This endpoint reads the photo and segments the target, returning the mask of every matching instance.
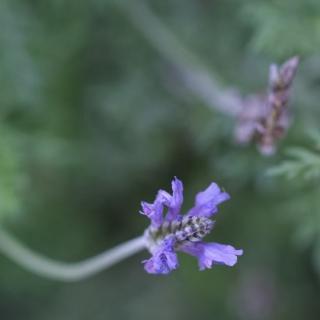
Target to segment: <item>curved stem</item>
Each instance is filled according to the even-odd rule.
[[[6,231],[0,227],[0,252],[16,263],[34,274],[55,280],[71,282],[81,280],[89,277],[103,270],[108,268],[145,248],[145,243],[142,236],[133,239],[116,246],[94,257],[75,263],[66,263],[57,261],[43,256],[26,247],[17,240]]]

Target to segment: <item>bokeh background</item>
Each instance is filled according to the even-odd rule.
[[[192,205],[194,194],[215,180],[231,194],[232,200],[222,205],[210,240],[233,245],[246,251],[234,268],[218,267],[199,273],[195,259],[180,254],[181,267],[169,276],[157,277],[146,274],[139,262],[150,255],[145,251],[89,279],[76,283],[61,283],[38,277],[22,269],[4,256],[0,255],[0,318],[33,320],[172,319],[318,319],[320,310],[320,210],[319,184],[320,162],[318,125],[320,118],[320,2],[316,0],[244,1],[198,0],[120,1],[106,0],[76,1],[0,0],[0,221],[2,226],[26,245],[52,258],[65,261],[78,261],[141,234],[148,224],[147,219],[139,214],[141,200],[152,201],[158,188],[170,190],[170,181],[175,175],[184,181],[185,189],[185,210]],[[186,88],[176,75],[175,67],[181,59],[185,67],[187,54],[159,33],[159,28],[167,28],[218,82],[221,88],[234,87],[244,95],[267,90],[268,67],[271,62],[281,63],[293,55],[300,55],[301,62],[291,95],[292,122],[287,136],[281,141],[277,153],[271,157],[262,157],[254,145],[240,146],[235,143],[233,135],[235,120],[205,103]]]

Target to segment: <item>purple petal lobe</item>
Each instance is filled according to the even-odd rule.
[[[183,185],[181,181],[175,177],[172,183],[172,190],[173,192],[171,196],[167,191],[161,190],[159,191],[154,202],[150,204],[151,203],[143,202],[141,203],[142,209],[141,214],[146,215],[150,219],[153,226],[159,228],[162,224],[164,219],[163,216],[163,210],[165,205],[168,209],[168,211],[165,219],[168,221],[171,221],[178,217],[183,201]]]
[[[164,239],[162,243],[156,249],[151,258],[147,260],[143,261],[145,270],[151,274],[169,274],[173,270],[178,269],[178,259],[173,247],[175,242],[175,238],[171,238],[167,239]]]
[[[160,201],[156,199],[152,204],[145,202],[141,202],[142,210],[140,213],[147,216],[151,221],[151,224],[155,227],[160,227],[163,222],[163,206],[161,202]]]
[[[243,255],[243,250],[238,250],[231,246],[232,245],[227,245],[215,243],[207,243],[200,242],[196,243],[191,243],[183,245],[180,250],[194,256],[198,258],[199,269],[203,270],[207,268],[211,268],[215,264],[221,264],[229,266],[234,266],[237,262],[237,256]]]
[[[183,201],[183,184],[176,176],[172,182],[172,195],[171,195],[165,191],[161,190],[159,191],[158,196],[160,200],[164,205],[168,207],[168,212],[165,219],[168,221],[172,221],[173,220],[179,215]]]
[[[211,183],[207,189],[197,194],[195,202],[195,206],[188,211],[187,215],[199,216],[210,217],[218,211],[218,205],[227,200],[231,198],[228,193],[222,191],[216,183]]]

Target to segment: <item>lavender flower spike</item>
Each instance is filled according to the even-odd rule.
[[[146,245],[152,255],[150,259],[143,261],[145,270],[151,274],[167,274],[178,268],[179,264],[176,252],[181,251],[196,257],[198,259],[199,269],[202,270],[213,267],[213,265],[220,264],[231,266],[235,265],[237,261],[237,257],[243,254],[243,250],[238,250],[229,245],[214,243],[206,243],[201,240],[213,230],[214,222],[210,219],[218,210],[218,205],[230,198],[229,194],[222,191],[217,184],[211,183],[208,188],[196,195],[195,204],[184,216],[180,212],[183,201],[183,184],[179,179],[175,178],[172,182],[172,195],[165,191],[161,190],[158,193],[154,202],[150,204],[142,201],[142,209],[141,213],[147,216],[150,220],[151,224],[145,231],[144,236]]]

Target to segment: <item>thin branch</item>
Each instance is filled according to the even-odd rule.
[[[181,44],[179,40],[163,23],[150,9],[144,1],[131,0],[117,2],[125,12],[133,24],[159,53],[177,68],[186,87],[197,96],[208,106],[226,114],[234,116],[238,115],[243,110],[243,100],[240,94],[234,89],[223,89],[213,74],[208,72],[206,67],[202,65],[198,58],[194,55]]]
[[[110,267],[140,251],[145,248],[144,237],[138,237],[123,243],[96,256],[80,262],[72,263],[66,263],[57,261],[43,256],[26,247],[2,228],[0,230],[0,251],[7,257],[25,269],[39,276],[45,277],[54,280],[69,282],[82,280]]]

